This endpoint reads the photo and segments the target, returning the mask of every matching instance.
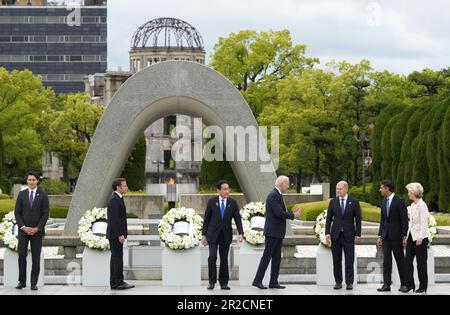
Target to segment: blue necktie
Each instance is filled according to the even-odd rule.
[[[388,197],[387,202],[387,215],[389,218],[390,214],[390,200]]]
[[[345,211],[345,199],[341,199],[341,206],[342,214],[344,217]]]
[[[220,208],[221,212],[221,216],[222,220],[224,218],[225,210],[225,204],[223,198],[221,204],[221,210]]]
[[[31,191],[29,202],[30,204],[30,209],[32,209],[34,201],[33,194],[34,196],[34,191]]]

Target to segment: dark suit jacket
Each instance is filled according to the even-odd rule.
[[[388,218],[387,213],[387,198],[384,198],[382,202],[380,227],[378,235],[384,239],[395,240],[400,240],[407,236],[408,230],[408,226],[409,222],[406,204],[403,199],[395,195],[392,201],[390,208],[390,213]]]
[[[240,235],[244,235],[239,207],[237,203],[234,199],[230,198],[227,199],[226,210],[222,220],[219,202],[219,196],[209,199],[205,212],[203,230],[203,235],[206,236],[209,243],[215,243],[217,242],[221,231],[223,231],[226,244],[231,244],[233,236],[232,225],[232,219],[234,219],[237,228]]]
[[[123,235],[126,239],[128,235],[127,224],[127,216],[126,207],[123,198],[122,199],[114,192],[108,204],[107,210],[108,222],[107,232],[106,236],[109,240],[113,239],[118,238]]]
[[[23,226],[34,228],[38,228],[39,230],[38,234],[45,235],[45,227],[48,220],[49,214],[49,201],[47,193],[42,190],[38,187],[34,200],[32,209],[30,209],[29,200],[29,189],[20,192],[17,199],[15,209],[15,217],[20,230]]]
[[[276,188],[271,191],[266,200],[266,219],[264,233],[265,236],[268,237],[280,239],[284,239],[286,234],[286,219],[294,220],[294,214],[291,212],[287,212],[284,200],[282,195]]]
[[[345,239],[348,243],[354,241],[355,236],[361,236],[361,230],[362,218],[361,209],[359,201],[349,196],[348,197],[344,215],[342,215],[342,211],[340,205],[340,198],[335,198],[331,200],[328,209],[326,225],[326,235],[331,235],[332,241],[336,241],[339,237],[342,230],[343,229]]]

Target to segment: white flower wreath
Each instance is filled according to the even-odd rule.
[[[244,232],[244,237],[247,242],[252,245],[257,246],[264,244],[265,240],[264,233],[263,231],[255,230],[251,228],[251,219],[256,216],[265,217],[266,213],[265,203],[261,202],[253,202],[246,205],[242,208],[241,213],[242,220]]]
[[[93,234],[92,227],[95,222],[107,220],[107,208],[95,208],[92,210],[87,211],[79,221],[79,225],[78,234],[83,244],[87,247],[94,250],[104,251],[109,248],[109,242],[106,238],[106,236],[101,236]]]
[[[436,218],[432,215],[430,214],[428,221],[428,226],[431,236],[429,244],[431,246],[437,234],[437,223]]]
[[[5,215],[5,216],[0,224],[0,235],[6,247],[14,251],[17,251],[18,247],[18,239],[16,235],[14,235],[14,226],[16,225],[16,221],[14,211],[13,211],[9,213]]]
[[[193,248],[199,245],[202,236],[203,220],[201,216],[197,215],[195,209],[179,208],[174,208],[169,211],[160,221],[158,229],[161,241],[172,250],[183,250]],[[173,229],[175,222],[184,221],[189,223],[189,229],[190,227],[189,235],[176,235]]]
[[[324,210],[316,219],[316,223],[315,221],[314,229],[316,236],[320,243],[319,244],[329,249],[331,248],[331,244],[327,242],[326,237],[326,230],[327,210]]]

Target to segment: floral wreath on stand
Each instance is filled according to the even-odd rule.
[[[165,215],[164,215],[159,224],[158,229],[161,241],[168,247],[173,250],[183,250],[193,248],[199,245],[202,237],[203,220],[201,216],[198,215],[194,209],[182,208],[173,208]]]
[[[261,202],[253,202],[244,206],[241,210],[241,214],[244,232],[244,237],[246,241],[250,244],[254,246],[260,246],[265,242],[263,221],[265,221],[266,210],[265,203]],[[255,228],[255,221],[257,222],[259,228]]]
[[[328,249],[331,249],[331,244],[327,242],[326,237],[326,223],[328,210],[324,210],[316,219],[316,221],[314,227],[315,234],[320,243],[318,243]]]
[[[87,211],[79,221],[79,225],[78,234],[82,243],[90,249],[101,251],[105,251],[109,249],[109,241],[106,237],[106,232],[107,212],[107,208],[94,208],[94,209]],[[102,225],[103,229],[100,233],[96,233],[95,225],[98,223]]]
[[[18,228],[17,223],[15,217],[14,211],[12,211],[5,215],[5,216],[0,224],[0,236],[6,247],[11,250],[16,251],[18,250]]]

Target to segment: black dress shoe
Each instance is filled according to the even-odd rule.
[[[209,287],[208,285],[207,290],[211,291],[215,289],[215,285],[213,284],[209,284]]]
[[[269,288],[272,289],[282,289],[280,290],[285,289],[287,288],[284,286],[282,286],[278,284],[276,285],[269,285]]]
[[[342,284],[337,284],[334,286],[334,290],[341,290],[342,288]]]
[[[232,289],[227,285],[223,286],[221,286],[221,290],[223,290],[228,291]]]
[[[407,287],[402,285],[399,289],[398,291],[401,292],[407,288]]]
[[[391,287],[387,285],[383,285],[380,289],[376,290],[379,292],[391,292]]]
[[[259,284],[255,283],[253,283],[253,286],[258,288],[262,290],[264,290],[268,289],[267,287],[260,283]]]
[[[15,289],[20,290],[27,288],[26,287],[26,285],[22,283],[19,283],[16,287]]]
[[[347,284],[346,289],[348,291],[352,291],[353,289],[353,284]]]
[[[113,291],[117,290],[117,286],[111,286],[111,290]]]
[[[31,291],[38,291],[38,287],[36,285],[32,285],[31,287]]]
[[[136,286],[132,285],[130,285],[126,283],[125,283],[121,285],[116,288],[116,290],[122,291],[132,289]]]
[[[405,293],[409,293],[411,291],[415,292],[413,291],[415,291],[415,287],[406,287],[400,292]]]
[[[427,293],[427,289],[420,289],[414,292],[417,294],[423,294]]]

